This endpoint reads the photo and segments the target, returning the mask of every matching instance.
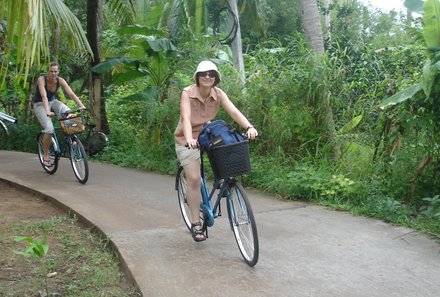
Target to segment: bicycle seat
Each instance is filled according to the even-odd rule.
[[[88,122],[87,125],[88,126],[91,128],[95,128],[96,126],[96,124],[91,122]]]

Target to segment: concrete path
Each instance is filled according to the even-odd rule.
[[[248,191],[256,216],[260,241],[260,259],[256,267],[250,268],[243,262],[226,218],[218,219],[210,232],[210,239],[201,243],[194,242],[182,221],[177,203],[173,177],[95,163],[90,163],[90,179],[85,186],[76,181],[67,159],[62,159],[57,173],[52,176],[44,172],[35,154],[0,151],[0,178],[43,194],[53,202],[72,210],[104,233],[110,238],[122,257],[123,263],[136,282],[145,297],[229,296],[250,297],[282,296],[297,297],[309,296],[324,297],[330,296],[341,297],[440,297],[440,246],[436,241],[409,229],[390,225],[374,219],[359,217],[309,204],[278,200],[271,196],[254,191]]]

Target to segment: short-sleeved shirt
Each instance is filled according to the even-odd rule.
[[[190,100],[191,110],[191,123],[192,129],[193,139],[197,139],[200,131],[204,123],[208,121],[213,120],[216,116],[218,112],[220,105],[222,99],[224,98],[225,94],[221,89],[216,87],[212,87],[209,96],[205,99],[200,94],[199,87],[194,84],[187,87],[181,92],[186,92]],[[184,137],[182,120],[181,117],[174,133],[175,142],[182,145],[186,144],[185,135]]]
[[[45,84],[45,88],[47,95],[48,100],[49,102],[55,99],[56,99],[56,97],[60,83],[59,85],[59,79],[57,76],[56,81],[56,87],[55,91],[51,92],[53,91],[48,90],[47,86],[47,82],[46,75],[43,75],[44,80]],[[40,93],[38,85],[37,86],[36,91],[34,97],[34,103],[41,102],[42,102],[42,98]]]

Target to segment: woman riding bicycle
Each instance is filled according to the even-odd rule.
[[[200,169],[200,154],[197,139],[203,124],[214,119],[218,112],[220,105],[230,115],[233,120],[246,130],[246,136],[250,139],[254,139],[258,135],[257,131],[240,111],[235,106],[230,100],[224,91],[216,86],[221,80],[221,76],[215,64],[210,61],[202,61],[198,65],[193,77],[196,83],[183,89],[180,100],[180,119],[177,127],[174,133],[176,150],[177,157],[184,169],[188,184],[187,193],[188,203],[191,213],[191,220],[192,224],[191,229],[193,239],[198,242],[207,239],[203,233],[199,215],[199,209],[201,201],[200,184],[201,180]]]
[[[45,133],[43,141],[44,143],[44,155],[43,160],[44,166],[53,166],[50,162],[49,153],[48,153],[51,140],[51,136],[54,131],[54,127],[51,118],[56,113],[58,117],[63,113],[70,111],[68,107],[57,99],[57,94],[59,86],[61,86],[68,96],[78,105],[80,110],[85,110],[86,108],[64,79],[58,76],[59,72],[59,67],[57,63],[53,62],[50,65],[46,74],[40,76],[37,80],[37,86],[34,98],[33,109],[36,116],[43,128],[43,132]]]

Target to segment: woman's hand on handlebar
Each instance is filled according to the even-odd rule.
[[[186,145],[189,149],[198,149],[199,147],[198,141],[196,139],[192,139],[188,141]]]
[[[258,131],[252,126],[250,127],[246,130],[245,134],[248,139],[254,140],[258,135]]]

